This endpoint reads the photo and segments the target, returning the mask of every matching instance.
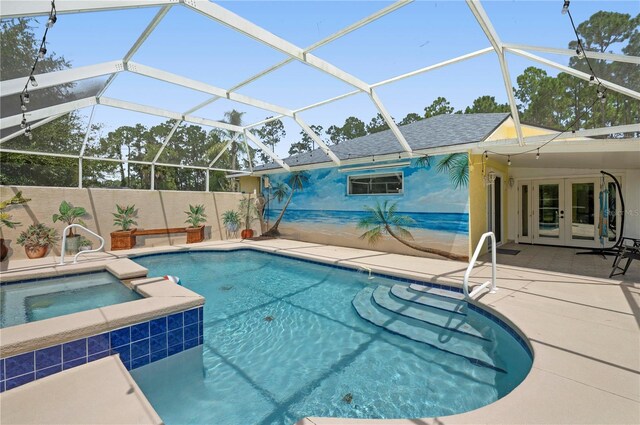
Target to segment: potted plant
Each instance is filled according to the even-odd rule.
[[[222,215],[222,221],[224,226],[225,226],[227,238],[237,237],[237,232],[240,227],[241,219],[240,215],[237,211],[233,210],[227,210]]]
[[[251,200],[250,194],[248,198],[243,197],[243,198],[240,202],[239,207],[241,219],[244,224],[244,228],[241,233],[241,239],[247,239],[253,237],[254,233],[253,229],[251,228],[251,224],[257,219],[259,214],[256,203]]]
[[[22,192],[17,192],[11,199],[4,201],[0,202],[0,232],[3,227],[6,227],[12,229],[21,224],[19,222],[13,221],[12,215],[4,210],[13,205],[21,204],[30,201],[30,199],[26,199],[22,197]],[[6,257],[8,253],[8,248],[5,244],[4,238],[0,237],[0,261],[3,261]]]
[[[186,227],[187,237],[187,243],[196,243],[204,241],[204,228],[205,226],[201,224],[206,222],[206,216],[204,213],[204,205],[189,205],[189,211],[184,211],[187,215],[187,220],[184,222],[190,225]]]
[[[69,225],[77,223],[84,226],[85,224],[80,218],[87,215],[87,211],[82,207],[74,207],[66,201],[62,201],[59,207],[59,213],[53,215],[52,218],[53,222],[61,221]],[[74,254],[78,252],[80,240],[78,235],[74,234],[73,228],[70,228],[67,235],[65,250],[67,254]]]
[[[28,226],[27,231],[22,231],[16,241],[19,245],[24,246],[27,257],[31,259],[44,257],[47,253],[49,247],[58,239],[56,230],[41,223]]]
[[[111,238],[111,250],[132,249],[136,243],[136,237],[134,233],[136,229],[131,227],[138,223],[133,219],[137,218],[137,210],[135,209],[135,205],[128,205],[126,206],[116,205],[116,213],[111,213],[114,217],[114,225],[120,227],[120,230],[115,231],[110,234]]]
[[[92,243],[90,240],[83,236],[80,236],[79,247],[79,251],[88,251],[92,249]]]

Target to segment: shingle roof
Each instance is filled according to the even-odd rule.
[[[508,113],[481,113],[477,114],[454,114],[440,115],[398,127],[413,150],[417,150],[478,142],[482,141],[492,133],[509,115]],[[376,155],[383,155],[404,152],[391,130],[387,130],[350,140],[329,147],[340,160],[354,159]],[[322,150],[316,149],[312,151],[294,155],[284,159],[285,163],[291,166],[297,166],[328,162],[332,161]],[[254,171],[261,171],[281,168],[275,162],[254,167]]]

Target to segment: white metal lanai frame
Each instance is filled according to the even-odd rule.
[[[248,130],[264,123],[289,116],[313,139],[335,164],[340,165],[341,161],[298,114],[305,111],[360,93],[366,93],[386,122],[407,156],[413,156],[413,151],[393,120],[375,90],[378,87],[495,51],[497,55],[516,130],[518,145],[524,146],[527,141],[523,137],[505,53],[510,52],[561,70],[582,79],[589,79],[589,75],[550,60],[539,57],[527,51],[538,51],[569,56],[577,56],[573,50],[503,43],[478,0],[466,0],[467,4],[492,46],[375,83],[369,84],[312,54],[313,50],[332,42],[414,1],[400,0],[306,48],[301,48],[283,39],[218,5],[205,0],[97,0],[87,1],[65,0],[55,4],[58,14],[161,6],[159,10],[122,60],[37,75],[38,87],[30,88],[31,91],[66,83],[100,76],[109,75],[104,87],[96,96],[30,111],[30,121],[41,119],[33,128],[75,110],[93,106],[80,155],[69,155],[4,149],[0,147],[0,151],[75,158],[79,159],[79,185],[82,185],[82,159],[149,164],[154,171],[156,165],[206,170],[208,179],[210,170],[237,171],[212,167],[229,147],[230,141],[207,167],[159,163],[159,158],[175,132],[184,121],[232,131],[235,135],[232,140],[243,134],[245,146],[248,139],[288,171],[288,165]],[[228,90],[131,61],[135,54],[174,5],[181,5],[285,54],[288,58],[237,84]],[[93,115],[93,108],[98,104],[167,118],[175,120],[173,128],[163,142],[159,151],[151,162],[87,157],[84,154]],[[354,91],[295,110],[236,93],[238,89],[278,69],[295,59],[354,87]],[[120,72],[129,72],[210,94],[211,98],[181,113],[106,97],[102,95]],[[192,115],[196,111],[222,98],[275,113],[272,118],[241,127]],[[47,15],[50,9],[50,0],[3,0],[0,18],[8,18]],[[640,64],[640,57],[586,51],[587,57]],[[24,85],[24,78],[0,82],[0,91],[3,96],[20,93]],[[601,79],[603,87],[640,100],[640,93]],[[20,114],[0,119],[0,128],[7,128],[20,124]],[[0,139],[0,144],[25,132],[21,130]],[[152,171],[151,190],[155,188],[154,175]],[[640,124],[633,128],[640,132]]]

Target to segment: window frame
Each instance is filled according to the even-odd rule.
[[[403,171],[393,171],[389,172],[365,173],[356,174],[345,176],[347,177],[346,194],[348,196],[404,196],[405,190],[404,182],[405,178]],[[364,193],[360,194],[356,193],[351,193],[351,183],[352,179],[359,178],[367,177],[371,178],[389,176],[397,176],[400,175],[400,180],[401,186],[399,192],[387,193]]]

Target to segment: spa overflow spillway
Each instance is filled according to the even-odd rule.
[[[140,295],[128,288],[108,272],[97,272],[35,280],[31,280],[14,283],[10,282],[0,285],[0,327],[7,327],[93,309],[115,304],[141,299]]]
[[[371,280],[367,274],[253,251],[243,250],[230,252],[195,252],[138,257],[135,261],[148,268],[150,276],[169,274],[180,276],[183,285],[205,297],[203,352],[196,348],[133,371],[134,377],[166,424],[194,423],[205,424],[290,424],[305,416],[368,418],[409,418],[443,416],[468,411],[490,403],[506,395],[522,381],[530,369],[532,360],[524,342],[501,322],[474,306],[470,306],[456,293],[430,288],[375,275]]]

